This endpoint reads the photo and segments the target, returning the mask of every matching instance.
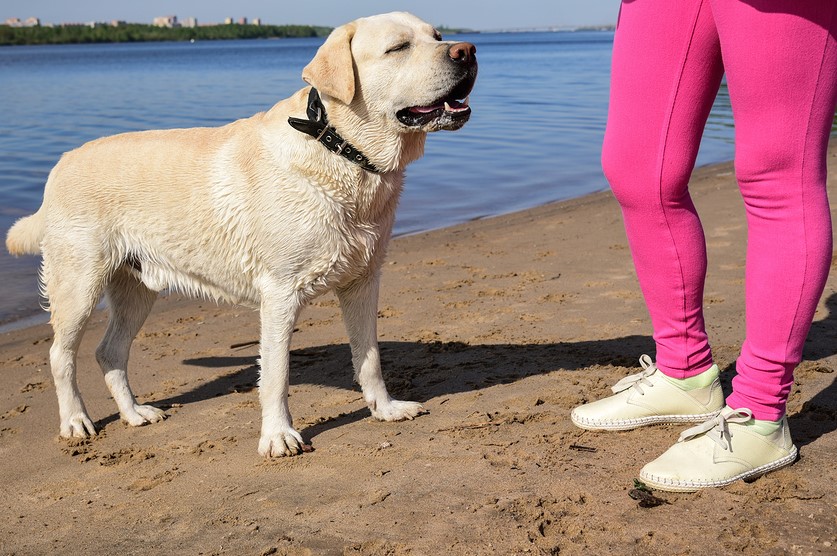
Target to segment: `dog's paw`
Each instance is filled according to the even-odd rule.
[[[420,415],[430,413],[420,403],[414,402],[394,400],[390,400],[387,404],[377,404],[374,408],[370,407],[372,414],[374,418],[383,421],[394,421],[411,420]]]
[[[287,428],[271,434],[263,433],[260,439],[258,451],[261,456],[268,457],[280,457],[297,455],[303,452],[309,452],[314,450],[310,445],[305,444],[300,434],[292,428]]]
[[[62,421],[60,427],[60,436],[64,438],[85,438],[96,435],[96,430],[89,416],[85,413],[81,412],[70,416],[66,421]]]
[[[155,407],[148,405],[137,405],[135,404],[129,412],[125,412],[120,415],[121,419],[132,426],[140,426],[161,421],[165,419],[166,415],[164,411]]]

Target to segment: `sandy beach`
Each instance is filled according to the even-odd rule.
[[[316,451],[288,459],[266,460],[257,455],[260,415],[256,387],[258,346],[230,347],[258,339],[258,314],[247,309],[171,297],[161,298],[133,346],[130,378],[141,401],[166,409],[167,421],[135,429],[121,423],[92,354],[106,324],[106,310],[93,315],[79,354],[79,384],[100,435],[84,442],[58,439],[57,404],[48,365],[51,328],[41,325],[0,334],[0,361],[5,386],[0,394],[0,554],[253,554],[435,555],[440,554],[837,554],[837,261],[818,309],[788,407],[792,432],[801,454],[797,464],[750,482],[694,494],[657,493],[661,505],[645,507],[628,495],[640,468],[672,444],[684,426],[659,426],[618,433],[583,432],[569,422],[571,407],[606,394],[619,378],[638,371],[638,357],[653,352],[649,319],[636,282],[616,201],[609,192],[394,240],[384,269],[378,322],[385,378],[394,396],[423,402],[430,413],[407,423],[374,422],[352,378],[350,355],[336,299],[329,294],[304,311],[293,339],[290,401],[295,426]],[[703,219],[710,254],[705,306],[708,329],[727,393],[744,332],[743,287],[746,231],[743,207],[729,163],[696,170],[692,183],[693,196]],[[837,200],[837,149],[829,157],[831,198]]]

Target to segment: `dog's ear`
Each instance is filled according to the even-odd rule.
[[[353,59],[351,51],[351,41],[354,35],[356,27],[352,22],[337,28],[330,34],[313,59],[303,70],[302,79],[324,93],[337,99],[346,104],[351,103],[355,93],[355,80]]]

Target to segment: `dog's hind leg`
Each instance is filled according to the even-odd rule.
[[[58,241],[46,242],[43,247],[43,261],[42,274],[43,288],[49,302],[54,338],[50,351],[50,364],[58,399],[61,436],[83,438],[96,433],[95,428],[87,412],[77,385],[76,376],[76,358],[79,345],[88,319],[101,295],[108,271],[98,254],[94,256],[84,253],[74,243]]]
[[[157,294],[148,288],[140,281],[124,265],[116,271],[105,289],[105,293],[110,312],[107,330],[96,351],[96,358],[102,370],[107,385],[118,407],[121,419],[133,426],[138,426],[159,421],[165,418],[165,412],[152,406],[138,404],[128,382],[127,367],[131,344],[145,321],[155,301]]]
[[[387,391],[381,372],[380,358],[377,337],[377,328],[378,280],[377,273],[372,272],[370,276],[358,280],[336,292],[341,305],[343,316],[350,342],[355,378],[360,385],[366,402],[374,418],[385,421],[396,421],[410,419],[427,412],[419,402],[393,400]]]

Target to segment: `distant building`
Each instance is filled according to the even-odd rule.
[[[252,21],[252,25],[257,26],[261,26],[262,23],[261,18],[254,18]]]
[[[153,26],[173,28],[180,26],[177,19],[177,15],[171,15],[169,16],[163,16],[155,17],[153,21]]]
[[[21,20],[18,18],[9,18],[5,21],[5,25],[12,27],[22,28],[23,27],[37,27],[41,26],[40,20],[35,17],[31,17],[25,20]]]
[[[187,17],[181,22],[181,26],[184,27],[189,28],[193,28],[198,27],[198,22],[197,18],[193,17]]]
[[[248,23],[248,21],[246,17],[242,17],[238,20],[238,24],[241,25],[247,25]]]
[[[225,17],[224,23],[227,25],[233,24],[234,20],[232,17],[227,17],[226,19]]]
[[[109,23],[111,27],[118,27],[122,26],[127,25],[127,22],[122,20],[113,20]]]

